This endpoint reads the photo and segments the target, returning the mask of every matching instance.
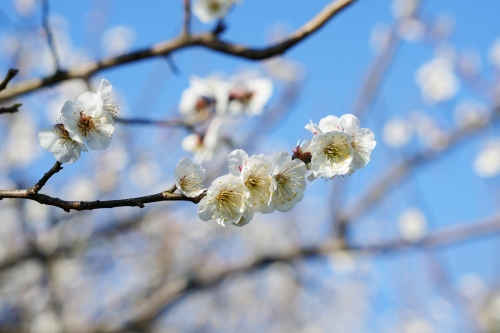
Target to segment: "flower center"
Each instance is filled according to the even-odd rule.
[[[65,128],[63,124],[56,124],[57,127],[59,131],[59,135],[62,141],[63,140],[71,140],[68,132]]]
[[[239,88],[234,90],[230,92],[229,99],[232,100],[237,100],[241,103],[245,105],[248,105],[253,98],[254,96],[254,92],[248,90],[243,88]]]
[[[202,96],[198,98],[198,99],[195,106],[196,111],[199,112],[207,110],[208,108],[212,108],[215,107],[216,103],[216,102],[215,98],[205,97],[206,96]]]
[[[283,205],[285,201],[291,201],[295,196],[296,198],[297,192],[293,190],[295,186],[303,187],[292,175],[286,173],[290,172],[286,171],[288,172],[278,174],[276,177],[277,186],[275,198],[277,196]]]
[[[236,214],[235,209],[237,209],[243,205],[243,194],[235,192],[233,189],[229,190],[230,189],[223,189],[217,194],[216,199],[218,203],[218,209],[220,214],[224,221],[227,220],[227,213],[233,220]]]
[[[85,115],[83,112],[80,112],[80,118],[78,123],[78,127],[81,133],[85,136],[87,136],[89,132],[94,131],[95,129],[95,123],[94,119],[90,116]]]
[[[221,6],[222,5],[218,2],[220,1],[210,1],[208,5],[209,10],[212,12],[216,12],[220,10]]]
[[[338,163],[342,163],[351,156],[347,144],[337,143],[333,142],[323,149],[323,151],[328,162],[337,164]]]
[[[253,205],[257,205],[257,198],[261,204],[266,204],[269,199],[271,183],[271,176],[266,177],[250,175],[245,183],[254,201]]]

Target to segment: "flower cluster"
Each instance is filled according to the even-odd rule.
[[[366,128],[361,128],[359,120],[353,115],[348,114],[341,117],[329,116],[321,120],[319,124],[310,123],[304,127],[314,134],[312,139],[293,149],[293,156],[283,151],[277,153],[271,161],[260,155],[249,156],[244,150],[236,149],[227,156],[229,173],[214,180],[199,203],[198,214],[202,221],[214,221],[223,226],[230,224],[240,226],[248,224],[256,213],[268,214],[277,211],[285,212],[290,210],[294,205],[302,200],[306,186],[306,178],[311,181],[321,177],[330,179],[338,175],[350,174],[366,166],[370,159],[371,152],[376,145],[373,132]],[[185,158],[180,161],[175,170],[176,187],[181,193],[189,197],[196,197],[204,192],[203,183],[205,172],[200,166]]]
[[[204,23],[208,23],[216,20],[221,19],[226,15],[231,8],[235,1],[236,0],[197,0],[193,5],[192,9],[194,14]]]
[[[38,135],[41,146],[48,151],[54,154],[55,158],[61,163],[73,163],[79,159],[82,151],[88,152],[87,145],[91,150],[106,149],[111,144],[112,136],[115,126],[114,118],[118,109],[112,98],[111,91],[112,87],[108,80],[102,80],[97,93],[89,92],[85,92],[79,96],[76,103],[72,101],[67,101],[62,108],[60,122],[52,126],[47,127],[41,130]]]
[[[375,148],[376,144],[374,133],[369,129],[365,128],[361,128],[360,122],[357,117],[351,114],[346,114],[339,118],[331,115],[324,118],[317,125],[311,122],[304,127],[314,135],[310,141],[306,141],[294,149],[295,157],[304,159],[310,157],[310,164],[308,164],[309,172],[307,179],[311,181],[320,178],[333,178],[337,175],[349,175],[360,169],[364,168],[370,160],[371,151]]]

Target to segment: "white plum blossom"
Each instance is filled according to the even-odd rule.
[[[422,211],[416,208],[411,208],[402,213],[398,220],[398,224],[400,233],[403,239],[409,242],[416,242],[422,239],[426,235],[427,229],[427,220],[425,216]]]
[[[292,156],[288,153],[283,151],[276,154],[272,161],[272,166],[273,172],[272,177],[274,190],[268,211],[269,212],[276,210],[283,212],[289,211],[294,205],[302,200],[306,186],[305,176],[307,171],[304,162],[299,159],[292,159]]]
[[[350,167],[356,170],[358,170],[365,167],[370,160],[371,151],[375,148],[376,142],[374,139],[374,133],[370,129],[362,128],[357,117],[351,114],[345,114],[339,120],[340,129],[351,136],[351,145],[354,150],[353,160]]]
[[[82,151],[89,152],[85,144],[75,141],[71,139],[63,124],[58,124],[46,127],[41,130],[38,135],[41,147],[53,154],[57,161],[61,163],[75,163],[79,158]]]
[[[206,174],[206,170],[199,165],[194,163],[188,158],[184,158],[179,161],[174,171],[175,183],[178,190],[184,195],[188,197],[196,197],[202,193],[205,189],[203,182],[205,178]]]
[[[274,187],[272,175],[272,166],[270,162],[263,157],[263,155],[255,155],[248,157],[247,153],[240,149],[232,151],[228,156],[229,172],[234,175],[240,177],[247,190],[246,197],[246,203],[250,206],[252,211],[255,212],[267,213],[269,209],[269,205],[273,192]]]
[[[223,18],[227,13],[235,1],[236,0],[196,0],[193,5],[192,10],[195,15],[204,23],[207,23]]]
[[[247,191],[240,177],[230,174],[216,178],[207,191],[207,195],[200,202],[198,208],[198,215],[201,220],[206,221],[216,221],[219,225],[224,226],[228,224],[243,225],[248,223],[253,217],[253,212],[249,209],[245,203],[245,198],[247,195]]]
[[[474,160],[474,169],[477,175],[484,178],[488,178],[496,176],[500,173],[500,140],[494,139],[489,141]]]
[[[273,82],[268,78],[248,77],[248,75],[239,75],[229,79],[229,93],[228,112],[231,114],[238,114],[245,113],[252,116],[261,114],[265,106],[271,97],[273,90]]]
[[[227,105],[229,97],[228,88],[228,83],[216,77],[201,78],[193,75],[190,79],[190,87],[183,91],[178,107],[181,114],[188,123],[198,123],[207,119],[210,115],[217,114],[221,115],[226,113]]]
[[[352,143],[352,139],[350,135],[346,133],[333,131],[322,134],[314,135],[309,148],[312,152],[310,173],[316,177],[332,178],[338,175],[345,175],[349,173],[351,169],[350,165],[353,160],[354,150],[351,144]]]
[[[415,78],[417,83],[420,87],[424,100],[433,103],[437,103],[446,101],[452,98],[457,93],[459,86],[459,82],[453,70],[453,64],[447,59],[440,57],[423,64],[418,70]]]
[[[413,128],[411,123],[407,119],[397,117],[392,119],[388,120],[383,129],[382,135],[385,143],[392,148],[400,148],[404,146],[412,139],[413,133]]]
[[[206,161],[210,161],[218,151],[224,147],[224,142],[221,137],[220,130],[223,123],[223,117],[215,117],[211,122],[204,136],[194,133],[187,136],[182,140],[181,145],[184,150],[194,154],[193,158],[194,162],[200,164]]]
[[[310,119],[310,123],[305,126],[305,129],[309,130],[313,135],[322,134],[333,131],[341,131],[340,125],[340,121],[338,117],[331,115],[328,116],[323,118],[322,118],[318,124],[313,123]]]
[[[109,122],[115,122],[116,115],[118,111],[118,106],[113,102],[112,93],[111,95],[112,86],[108,80],[104,79],[100,83],[97,94],[102,98],[103,104],[103,110],[105,115]]]
[[[71,138],[75,141],[82,143],[86,142],[89,148],[93,150],[100,149],[107,149],[111,143],[112,137],[114,130],[114,124],[109,121],[103,110],[103,101],[100,96],[92,92],[86,92],[78,97],[77,104],[71,101],[67,101],[63,107],[62,111],[65,121],[65,127]]]

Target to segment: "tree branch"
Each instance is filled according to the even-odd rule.
[[[29,195],[34,194],[39,192],[50,178],[56,173],[63,169],[60,162],[57,161],[51,169],[46,173],[44,175],[32,188],[27,189],[28,196]]]
[[[52,32],[50,28],[49,19],[48,20],[49,13],[48,0],[42,0],[42,25],[45,31],[47,37],[47,41],[51,52],[54,64],[56,71],[60,71],[60,65],[54,43]]]
[[[22,105],[21,103],[16,103],[11,106],[7,107],[0,107],[0,114],[9,113],[15,113],[19,111],[19,107],[23,106]]]
[[[187,37],[190,33],[190,19],[191,15],[190,10],[190,0],[183,0],[184,12],[183,34],[183,35]]]
[[[144,118],[125,118],[117,117],[115,122],[127,125],[147,125],[165,127],[182,127],[188,130],[188,131],[196,133],[195,127],[186,123],[181,120],[156,120]]]
[[[0,84],[0,91],[4,90],[7,86],[11,79],[12,79],[18,74],[19,70],[11,68],[8,72],[6,76],[2,82]]]
[[[18,84],[1,93],[0,94],[0,102],[10,98],[67,80],[78,78],[86,78],[102,70],[140,60],[160,56],[165,56],[177,50],[194,46],[201,46],[218,52],[252,60],[260,60],[272,57],[283,53],[318,30],[333,17],[356,0],[337,0],[332,2],[328,5],[310,21],[296,31],[283,41],[274,45],[264,48],[251,48],[246,46],[229,43],[219,40],[217,36],[212,33],[204,33],[196,35],[186,36],[183,35],[172,40],[159,43],[149,48],[140,50],[119,56],[112,57],[89,63],[64,71],[57,72],[47,77],[29,80]]]

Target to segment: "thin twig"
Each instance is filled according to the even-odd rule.
[[[190,0],[183,0],[184,10],[184,15],[183,34],[184,36],[188,36],[190,33],[190,19],[191,15],[190,10]]]
[[[144,118],[124,118],[118,117],[114,120],[118,123],[126,125],[146,125],[164,127],[182,127],[188,130],[188,131],[196,133],[194,126],[188,124],[181,120],[156,120]]]
[[[11,68],[8,72],[6,76],[2,82],[0,84],[0,91],[4,90],[7,86],[11,79],[13,79],[18,73],[19,71],[20,70]]]
[[[60,162],[57,161],[51,169],[46,173],[44,175],[32,188],[27,189],[28,196],[39,192],[50,178],[56,173],[63,169]]]
[[[185,36],[181,36],[169,41],[160,43],[148,48],[122,55],[108,58],[82,65],[66,71],[61,71],[47,77],[39,79],[34,79],[20,83],[8,89],[0,94],[0,102],[5,100],[37,89],[55,84],[69,79],[90,77],[101,70],[148,58],[167,55],[173,52],[187,47],[200,46],[223,53],[252,60],[260,60],[269,58],[283,53],[321,28],[333,17],[356,0],[336,0],[327,5],[323,10],[307,23],[289,36],[283,41],[268,47],[262,48],[251,48],[246,46],[229,43],[222,41],[212,33],[204,33],[196,35]]]
[[[23,105],[20,103],[16,103],[11,106],[7,107],[0,107],[0,114],[9,113],[15,113],[19,111],[19,107]]]
[[[45,32],[47,39],[48,44],[51,52],[54,64],[56,71],[60,71],[60,63],[57,54],[52,33],[50,26],[49,19],[49,9],[48,0],[42,0],[42,25],[45,31]]]

